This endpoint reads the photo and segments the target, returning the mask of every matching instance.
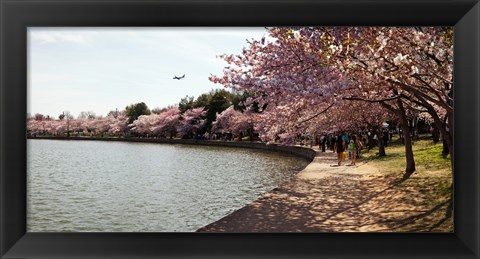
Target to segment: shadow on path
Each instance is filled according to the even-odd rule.
[[[250,204],[211,224],[196,231],[201,232],[320,232],[433,232],[443,232],[443,224],[451,224],[451,219],[442,218],[449,200],[440,200],[433,206],[428,202],[429,198],[428,192],[416,193],[415,188],[393,184],[393,177],[385,177],[377,170],[365,164],[357,163],[357,166],[330,166],[337,163],[333,153],[318,153],[310,165],[289,181],[267,193]]]

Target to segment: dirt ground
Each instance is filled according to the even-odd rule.
[[[427,181],[411,181],[416,184],[398,183],[396,177],[383,175],[378,169],[366,163],[359,162],[354,166],[347,165],[349,161],[343,162],[341,166],[336,165],[336,158],[332,152],[317,152],[317,156],[312,163],[289,181],[274,189],[248,205],[215,222],[196,231],[201,232],[231,232],[235,233],[244,232],[347,232],[449,232],[453,230],[453,218],[445,216],[449,200],[443,198],[432,201]]]

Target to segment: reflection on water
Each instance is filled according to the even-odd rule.
[[[277,186],[305,167],[309,161],[293,156],[250,149],[185,145],[89,141],[36,140],[30,139],[28,143],[27,156],[27,232],[62,232],[66,231],[83,232],[190,232],[215,221],[253,201],[261,194]]]

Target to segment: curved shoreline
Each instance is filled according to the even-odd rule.
[[[265,193],[252,202],[216,221],[196,230],[196,232],[229,233],[285,233],[294,232],[298,233],[370,232],[413,232],[435,232],[451,232],[449,225],[453,226],[453,217],[437,223],[438,219],[442,219],[448,203],[443,202],[434,206],[428,205],[419,205],[415,202],[410,201],[413,191],[408,188],[400,188],[393,181],[397,177],[383,175],[381,168],[377,168],[364,162],[357,162],[356,167],[345,164],[338,166],[335,154],[331,152],[318,152],[314,160],[296,175],[272,190]]]
[[[448,205],[444,202],[432,208],[427,203],[420,205],[409,200],[413,194],[411,188],[399,188],[392,182],[397,178],[393,175],[383,175],[381,169],[364,162],[357,162],[356,166],[343,165],[338,167],[335,154],[330,152],[320,152],[315,148],[269,145],[263,143],[253,142],[190,140],[141,139],[129,138],[36,137],[30,139],[114,141],[153,143],[182,144],[250,148],[287,153],[308,159],[310,163],[287,181],[282,183],[275,188],[259,196],[252,202],[214,222],[197,229],[196,232],[259,233],[316,232],[406,232],[412,231],[412,227],[420,232],[428,231],[451,232],[452,217],[440,224],[433,221],[439,219],[443,214],[443,209]],[[419,188],[415,193],[423,194],[425,190]],[[404,223],[413,219],[415,222]]]
[[[336,156],[330,152],[317,152],[316,156],[312,162],[294,176],[274,189],[265,193],[252,202],[218,220],[196,230],[197,232],[255,233],[322,232],[360,232],[379,231],[374,228],[359,228],[355,225],[341,226],[341,223],[334,223],[335,227],[330,227],[330,218],[334,215],[341,214],[351,208],[333,208],[331,198],[342,200],[351,200],[352,193],[356,193],[362,178],[375,175],[379,172],[374,168],[368,168],[369,173],[365,173],[366,164],[351,167],[347,166],[336,166]],[[342,216],[340,221],[350,221],[349,217]],[[348,187],[341,190],[338,184],[342,185],[347,183]],[[337,192],[343,193],[339,197]],[[363,192],[358,196],[366,195]]]
[[[149,143],[172,144],[185,144],[192,145],[215,146],[258,149],[262,150],[278,152],[290,154],[306,159],[312,162],[316,155],[316,151],[308,147],[292,146],[285,146],[274,144],[268,144],[261,142],[239,141],[223,141],[188,139],[155,139],[133,138],[118,138],[106,137],[102,138],[96,137],[27,137],[27,139],[38,139],[61,140],[71,140],[94,141],[106,141],[129,142]]]

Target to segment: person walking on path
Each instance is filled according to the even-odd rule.
[[[343,139],[341,134],[337,134],[339,135],[337,136],[334,149],[335,149],[337,153],[338,163],[339,167],[341,165],[342,157],[342,155],[345,150],[345,143]]]
[[[384,131],[383,134],[383,136],[384,146],[387,147],[389,139],[388,131]]]
[[[332,138],[331,134],[328,134],[326,140],[326,146],[327,146],[329,150],[333,150],[333,145],[331,144]]]
[[[361,150],[363,146],[362,140],[360,136],[354,136],[353,138],[355,142],[356,146],[356,157],[357,159],[360,155]]]
[[[323,135],[320,140],[321,142],[321,151],[324,152],[326,151],[326,137],[327,136]]]
[[[356,148],[357,150],[355,138],[354,136],[350,141],[347,148],[348,152],[348,156],[351,161],[350,165],[355,165],[356,157]]]
[[[344,133],[342,137],[345,144],[346,146],[349,142],[349,135],[348,137],[347,133]]]
[[[332,136],[331,145],[331,149],[334,154],[336,152],[336,148],[334,147],[336,147],[336,143],[337,139],[335,135]]]

